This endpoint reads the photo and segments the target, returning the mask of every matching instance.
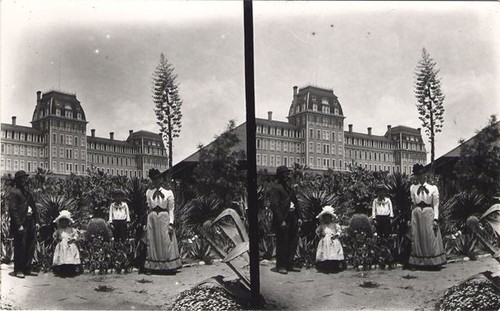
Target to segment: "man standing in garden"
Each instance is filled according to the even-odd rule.
[[[37,275],[31,271],[31,263],[34,255],[36,239],[36,232],[38,228],[38,215],[35,203],[29,191],[27,184],[28,175],[25,171],[21,170],[15,173],[14,181],[15,185],[10,191],[7,196],[6,201],[9,210],[10,218],[10,230],[14,240],[14,275],[23,279],[26,275]]]
[[[285,166],[279,166],[276,171],[276,181],[271,185],[269,194],[270,208],[273,213],[273,220],[272,225],[276,235],[276,269],[278,273],[286,274],[290,271],[295,271],[293,259],[297,249],[299,237],[298,230],[301,222],[300,215],[300,211],[298,201],[293,189],[290,185],[290,169]]]

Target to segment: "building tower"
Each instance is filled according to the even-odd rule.
[[[86,151],[87,147],[86,132],[86,127],[87,123],[83,109],[75,94],[69,94],[56,91],[50,91],[43,94],[39,90],[37,93],[37,102],[32,119],[32,127],[40,132],[44,138],[45,144],[45,162],[48,163],[48,168],[54,172],[60,174],[68,174],[73,173],[80,174],[84,174],[86,169]]]
[[[298,90],[297,86],[293,86],[293,97],[288,116],[289,123],[295,125],[302,134],[304,141],[304,156],[307,164],[310,168],[317,169],[342,169],[345,162],[344,155],[344,140],[343,136],[344,121],[344,117],[342,109],[337,97],[331,89],[320,88],[315,86],[307,86]]]

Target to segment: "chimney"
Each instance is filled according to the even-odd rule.
[[[16,116],[12,116],[12,125],[15,126],[16,126],[16,121],[17,117]]]
[[[38,91],[36,92],[37,96],[37,102],[41,100],[41,91]]]
[[[91,129],[91,137],[95,137],[95,132],[96,130],[95,129]]]
[[[110,132],[109,134],[110,136],[110,140],[113,140],[114,138],[114,132]]]
[[[268,120],[270,120],[271,122],[272,118],[272,111],[268,111]]]
[[[391,129],[391,125],[387,125],[387,131],[390,131]]]
[[[352,132],[353,126],[352,124],[348,124],[349,130],[349,132]]]
[[[297,94],[298,87],[297,86],[293,86],[293,95],[296,96]]]
[[[417,129],[420,135],[421,132],[421,128],[417,128]]]
[[[372,128],[370,127],[367,128],[368,132],[368,135],[372,135]]]
[[[134,131],[133,130],[129,130],[129,136],[131,136],[132,135]]]

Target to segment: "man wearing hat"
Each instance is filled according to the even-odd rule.
[[[271,186],[269,194],[270,208],[273,213],[273,220],[272,225],[276,235],[276,271],[285,275],[289,271],[295,271],[293,259],[297,249],[299,237],[298,230],[301,221],[298,200],[290,184],[290,169],[285,166],[279,166],[276,171],[276,180]]]
[[[31,263],[34,256],[36,237],[36,231],[38,227],[38,215],[36,206],[33,198],[29,192],[27,185],[28,174],[25,171],[21,170],[15,173],[14,181],[15,185],[10,191],[6,198],[6,203],[8,207],[10,216],[10,230],[14,240],[14,275],[22,279],[27,275],[37,275],[33,273]]]
[[[410,192],[412,204],[411,225],[411,235],[412,239],[411,254],[409,260],[410,267],[415,268],[417,267],[438,269],[447,262],[438,221],[439,219],[439,193],[437,187],[426,182],[426,176],[424,166],[416,163],[413,167],[413,173],[417,184],[411,185]]]

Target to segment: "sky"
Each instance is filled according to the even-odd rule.
[[[183,1],[22,1],[3,0],[1,4],[0,35],[0,85],[1,121],[8,124],[16,114],[18,124],[29,126],[36,101],[36,91],[60,90],[76,94],[86,112],[88,136],[92,127],[100,137],[109,137],[109,132],[115,132],[115,139],[126,139],[129,129],[158,132],[151,95],[152,75],[162,52],[174,67],[183,101],[182,132],[174,142],[174,164],[196,151],[199,144],[208,144],[233,118],[238,125],[245,121],[245,98],[243,26],[243,4],[236,1],[211,2]],[[388,124],[421,127],[413,94],[414,72],[424,46],[437,63],[445,97],[445,120],[443,131],[436,137],[436,156],[441,155],[455,147],[460,138],[469,138],[487,123],[489,116],[500,112],[500,17],[499,3],[437,2],[268,2],[258,1],[253,4],[254,18],[256,117],[267,118],[267,111],[273,111],[273,119],[285,121],[291,103],[293,86],[317,85],[332,88],[339,99],[345,116],[345,128],[352,123],[354,131],[365,132],[372,126],[374,135],[383,135]]]

